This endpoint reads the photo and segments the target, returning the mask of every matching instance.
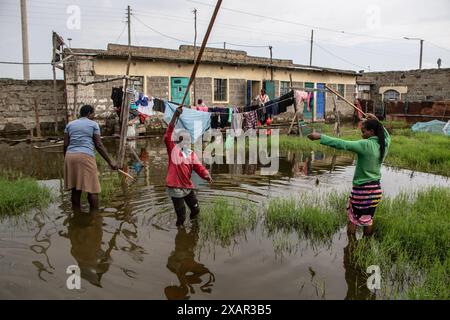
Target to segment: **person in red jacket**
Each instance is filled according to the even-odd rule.
[[[179,137],[178,141],[173,141],[172,137],[177,119],[182,114],[182,107],[180,106],[175,111],[164,136],[164,141],[166,145],[169,159],[168,164],[168,170],[166,180],[167,191],[172,200],[177,216],[176,226],[183,226],[186,214],[185,201],[190,210],[190,220],[195,219],[200,211],[198,202],[194,190],[194,186],[191,180],[192,171],[194,171],[203,179],[212,182],[211,176],[205,167],[201,163],[194,152],[189,149],[187,145],[182,146],[183,137]]]

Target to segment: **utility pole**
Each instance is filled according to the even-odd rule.
[[[130,17],[131,15],[131,11],[130,6],[127,6],[127,12],[128,34],[128,56],[125,82],[122,102],[120,118],[121,126],[119,148],[117,164],[121,169],[124,163],[127,143],[127,131],[128,125],[129,107],[128,86],[130,70],[131,58],[131,21]]]
[[[26,0],[22,0],[20,1],[21,13],[21,17],[22,37],[22,41],[23,63],[23,76],[24,80],[30,80],[29,61],[28,39],[27,18]]]
[[[194,63],[195,65],[196,57],[196,48],[197,30],[197,10],[195,7],[193,11],[194,15],[194,28],[195,32],[194,39]],[[194,90],[194,96],[193,94],[194,100],[194,106],[196,102],[196,82],[194,77],[193,84]]]
[[[314,30],[311,30],[311,34],[310,47],[310,66],[312,66],[312,58],[313,46],[313,42]]]
[[[423,45],[424,41],[423,39],[417,38],[403,37],[404,39],[409,40],[419,40],[420,42],[420,49],[419,66],[420,71],[422,68],[423,49]]]
[[[130,17],[131,13],[130,14],[131,10],[129,4],[127,7],[127,15],[128,31],[128,46],[131,46],[131,21]]]
[[[424,40],[421,39],[420,42],[420,59],[419,68],[421,71],[422,67],[422,63],[423,49],[423,44]]]
[[[272,46],[269,46],[270,53],[270,57],[271,73],[271,81],[273,81],[273,67],[272,52]]]
[[[223,42],[223,48],[225,51],[226,47],[226,42]]]

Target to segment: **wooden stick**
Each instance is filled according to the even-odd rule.
[[[126,73],[125,83],[122,102],[120,118],[121,123],[120,140],[119,145],[118,160],[117,162],[119,167],[123,167],[125,156],[127,136],[128,123],[129,109],[128,84],[128,78],[130,70],[131,58],[131,52],[129,48],[129,50]]]
[[[325,84],[325,88],[329,90],[331,92],[336,95],[344,101],[355,109],[360,112],[365,116],[367,116],[367,114],[362,111],[362,110],[357,107],[356,106],[341,95],[338,92],[326,85]]]
[[[191,85],[194,79],[199,65],[207,42],[211,31],[222,1],[223,0],[218,0],[214,11],[204,38],[198,55],[187,87],[183,97],[181,105],[183,106]]]
[[[136,180],[134,177],[120,169],[118,169],[118,172],[124,175],[133,180]]]
[[[96,80],[85,82],[80,81],[74,82],[67,82],[67,85],[81,85],[85,86],[98,83],[103,83],[110,82],[118,80],[122,80],[126,78],[128,76],[122,76],[118,77],[104,79]]]

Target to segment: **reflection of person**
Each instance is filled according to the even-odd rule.
[[[103,233],[102,226],[103,219],[98,213],[88,214],[80,212],[75,212],[73,216],[69,218],[68,234],[71,244],[71,253],[77,262],[81,272],[81,277],[96,286],[101,287],[101,276],[109,270],[109,262],[101,246]]]
[[[172,200],[177,216],[176,226],[184,225],[186,212],[185,201],[191,211],[190,216],[191,219],[196,218],[200,211],[198,201],[194,191],[194,186],[191,180],[193,170],[203,179],[212,182],[211,176],[208,171],[201,163],[194,152],[189,149],[189,144],[183,141],[182,136],[178,137],[178,141],[174,142],[172,137],[177,119],[182,114],[182,107],[178,107],[175,112],[169,124],[166,132],[164,136],[164,141],[167,148],[168,158],[168,170],[166,180],[167,191]]]
[[[190,294],[194,294],[195,292],[193,285],[195,284],[199,285],[203,283],[202,276],[207,275],[209,276],[204,284],[200,286],[200,290],[203,292],[211,293],[211,287],[215,279],[214,275],[202,264],[195,261],[195,252],[194,252],[198,239],[198,224],[194,222],[189,233],[187,232],[184,226],[178,228],[178,232],[175,238],[175,249],[168,258],[167,267],[170,271],[176,274],[181,285],[172,285],[165,288],[165,294],[168,300],[181,300],[190,298]]]
[[[80,118],[71,122],[66,126],[64,136],[64,179],[65,189],[72,191],[71,201],[74,208],[80,208],[81,192],[88,192],[88,202],[92,210],[98,207],[98,195],[101,190],[98,177],[96,161],[94,153],[94,147],[114,171],[117,170],[117,166],[110,158],[101,140],[99,124],[94,121],[94,108],[89,105],[84,105],[80,110]]]
[[[320,143],[337,149],[351,151],[357,154],[357,159],[355,171],[353,178],[353,188],[349,199],[347,211],[349,219],[348,230],[353,233],[356,231],[356,226],[364,226],[364,234],[372,234],[373,218],[376,208],[381,200],[382,195],[382,191],[380,183],[381,175],[381,165],[383,161],[390,144],[390,135],[374,114],[367,114],[367,120],[364,121],[361,128],[362,139],[357,141],[349,141],[331,137],[323,134],[315,133],[308,134],[308,138],[312,140],[320,140]]]
[[[356,235],[348,231],[348,243],[344,250],[344,257],[343,261],[345,272],[345,278],[347,285],[347,292],[345,300],[365,300],[374,299],[375,295],[367,288],[367,277],[360,269],[355,267],[354,262],[352,261],[357,243]]]

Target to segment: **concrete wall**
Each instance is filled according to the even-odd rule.
[[[371,98],[377,106],[383,102],[383,97],[382,93],[389,88],[393,88],[401,93],[401,101],[419,102],[420,101],[435,101],[450,100],[450,68],[445,69],[429,69],[405,71],[373,72],[363,74],[360,81],[369,81],[373,83],[371,86]]]
[[[56,114],[60,129],[64,124],[66,112],[64,92],[64,82],[57,79],[56,108],[53,102],[53,80],[34,80],[26,81],[22,80],[0,79],[0,131],[6,132],[10,131],[27,130],[36,128],[35,105],[35,101],[37,102],[41,127],[42,130],[53,130],[55,121],[55,114]]]

